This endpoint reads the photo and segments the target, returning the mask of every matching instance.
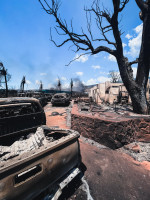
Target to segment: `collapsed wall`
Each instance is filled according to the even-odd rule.
[[[150,139],[150,116],[132,115],[127,116],[129,115],[123,116],[125,115],[119,115],[111,113],[104,113],[97,115],[93,115],[92,113],[86,112],[80,112],[77,105],[74,105],[71,115],[71,129],[78,131],[81,135],[85,137],[93,140],[109,147],[113,149],[118,148],[124,145],[143,138],[148,136]]]

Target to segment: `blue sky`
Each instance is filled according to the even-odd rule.
[[[101,53],[94,56],[84,56],[67,66],[64,66],[77,56],[74,52],[68,49],[71,44],[67,44],[61,48],[57,48],[50,40],[50,27],[52,27],[54,37],[57,43],[63,42],[63,37],[58,36],[53,28],[56,24],[54,18],[46,14],[43,10],[38,0],[0,0],[0,25],[1,29],[0,34],[0,59],[13,77],[9,83],[8,87],[18,89],[22,78],[25,74],[27,82],[25,89],[35,89],[39,88],[39,81],[42,81],[45,89],[53,86],[57,81],[58,76],[61,78],[63,87],[67,86],[71,78],[79,77],[86,85],[94,84],[108,80],[108,74],[110,70],[118,70],[117,64],[112,56],[106,53]],[[122,38],[124,45],[124,51],[129,60],[133,60],[138,56],[140,45],[142,30],[142,23],[139,18],[139,10],[134,0],[131,0],[123,11],[121,25],[124,32]],[[81,32],[81,27],[86,28],[85,12],[83,10],[84,6],[88,6],[91,5],[91,1],[85,0],[62,0],[60,11],[61,16],[69,23],[71,19],[73,19],[74,31]],[[111,0],[104,0],[104,6],[111,9]],[[100,34],[94,25],[94,19],[92,22],[94,33],[98,38]],[[133,71],[136,72],[136,67],[134,66]],[[112,34],[108,36],[112,39]],[[84,52],[79,52],[78,55],[79,55]]]

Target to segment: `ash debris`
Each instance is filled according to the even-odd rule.
[[[90,102],[90,99],[88,98],[85,100],[77,101],[78,107],[78,111],[81,112],[85,112],[89,114],[102,116],[103,115],[107,115],[107,113],[111,113],[115,116],[120,118],[121,117],[128,117],[126,118],[139,117],[137,116],[141,117],[141,115],[132,112],[132,106],[128,104],[124,105],[118,104],[111,104],[103,102],[103,103],[99,105],[93,102]],[[150,118],[149,117],[148,115],[144,115],[142,116]]]
[[[53,137],[49,137],[47,138],[44,133],[44,130],[40,127],[38,127],[36,132],[35,133],[31,133],[26,137],[28,138],[21,138],[13,143],[11,146],[0,146],[0,162],[5,161],[26,152],[31,152],[29,151],[34,150],[40,148],[40,147],[45,145],[49,142],[53,142],[54,141]]]
[[[87,199],[88,200],[94,200],[92,196],[91,197],[90,189],[88,183],[83,175],[82,179],[81,179],[83,184],[82,184],[81,188],[85,193],[86,191]]]

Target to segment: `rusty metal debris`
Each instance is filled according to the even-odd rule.
[[[103,106],[97,105],[93,103],[80,102],[79,104],[78,102],[79,111],[84,112],[95,113],[104,112],[107,110],[102,107]]]
[[[81,103],[78,103],[79,110],[82,111],[86,112],[90,112],[91,108],[91,105],[89,103],[83,102],[79,102]]]
[[[16,95],[19,97],[32,97],[37,99],[41,102],[40,103],[42,106],[43,107],[48,103],[46,102],[50,102],[52,97],[52,94],[50,93],[36,92],[20,92]]]
[[[85,112],[90,114],[91,113],[93,115],[98,114],[99,116],[104,115],[106,115],[104,114],[108,112],[112,113],[115,113],[119,115],[125,115],[125,116],[130,114],[127,113],[133,111],[131,110],[131,106],[129,105],[122,105],[117,103],[119,102],[114,101],[114,104],[108,104],[103,102],[103,104],[99,105],[93,102],[88,102],[88,103],[84,101],[82,102],[78,102],[78,108],[79,112]],[[109,117],[108,115],[107,117]]]
[[[61,116],[67,112],[60,113],[56,112],[52,112],[50,116],[55,116],[60,115]]]

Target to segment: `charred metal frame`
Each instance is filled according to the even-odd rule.
[[[56,190],[55,186],[62,186],[63,182],[60,182],[60,180],[79,166],[81,162],[80,148],[78,139],[80,135],[78,132],[72,130],[62,129],[50,128],[45,125],[41,126],[43,124],[45,124],[45,113],[38,100],[31,98],[9,98],[5,99],[0,99],[0,108],[4,107],[4,108],[29,105],[33,103],[36,103],[40,110],[37,116],[39,121],[37,125],[42,127],[47,138],[55,134],[56,140],[51,141],[41,146],[37,149],[22,153],[0,163],[0,199],[11,200],[17,199],[26,200],[30,200],[34,198],[48,187],[50,191]],[[2,143],[3,139],[14,140],[17,133],[24,136],[28,132],[35,130],[34,124],[30,117],[33,117],[31,113],[25,116],[25,115],[14,116],[14,121],[12,116],[5,117],[0,119],[0,126],[1,132],[0,139],[0,143]],[[12,128],[15,124],[22,121],[26,125],[21,127],[17,132]],[[6,123],[5,132],[1,129],[4,122]],[[31,124],[27,119],[31,120]],[[12,126],[11,128],[10,123]]]
[[[4,110],[10,108],[15,109],[15,107],[19,106],[23,109],[25,105],[31,105],[31,107],[33,107],[32,105],[36,106],[38,109],[38,110],[32,113],[23,112],[16,115],[12,115],[12,117],[8,111],[8,116],[4,116],[3,118],[1,113],[0,120],[0,140],[1,142],[1,138],[5,136],[24,133],[24,132],[29,131],[35,130],[38,126],[47,124],[46,123],[46,119],[44,111],[40,104],[38,100],[33,98],[29,98],[23,97],[25,98],[1,98],[0,101],[0,109],[4,108]]]
[[[68,135],[50,143],[49,145],[41,147],[35,151],[28,152],[14,158],[8,161],[1,166],[0,167],[0,199],[10,200],[15,199],[21,199],[23,200],[28,199],[32,199],[44,190],[50,187],[52,189],[58,183],[60,178],[61,178],[71,170],[76,167],[78,167],[81,161],[80,150],[78,138],[79,138],[79,133],[75,131],[58,129],[50,129],[46,128],[51,132],[58,132],[64,134],[68,134]]]
[[[66,95],[68,94],[64,93],[57,93],[52,97],[51,101],[52,105],[69,105],[70,101],[70,97]],[[58,96],[58,98],[55,97]]]

